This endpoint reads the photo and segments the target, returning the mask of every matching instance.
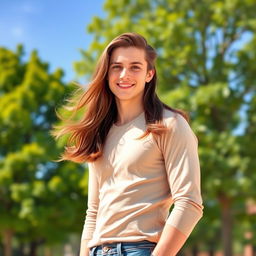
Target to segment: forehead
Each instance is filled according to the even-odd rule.
[[[115,49],[114,49],[111,55],[110,60],[112,62],[139,62],[146,63],[145,56],[145,51],[142,49],[141,49],[134,47],[119,47]]]

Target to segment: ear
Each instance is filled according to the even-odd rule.
[[[150,69],[147,73],[146,77],[146,81],[147,83],[150,82],[153,77],[155,73],[155,71],[153,68],[151,71]]]

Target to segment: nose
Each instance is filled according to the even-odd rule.
[[[123,68],[120,74],[120,78],[123,78],[127,76],[128,74],[128,70],[125,68]]]

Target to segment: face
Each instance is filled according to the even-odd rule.
[[[153,78],[154,72],[153,70],[147,70],[147,63],[145,59],[145,53],[143,49],[139,49],[135,47],[119,47],[114,50],[111,55],[109,68],[108,73],[108,77],[109,87],[112,92],[115,96],[117,103],[121,103],[142,104],[143,93],[145,87],[145,83],[150,81]]]

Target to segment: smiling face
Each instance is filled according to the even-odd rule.
[[[145,50],[134,47],[120,47],[113,50],[110,61],[108,72],[108,79],[109,87],[112,92],[115,96],[117,104],[125,103],[138,104],[142,104],[143,93],[145,87],[145,83],[150,81],[153,78],[154,72],[153,70],[148,70],[147,65],[145,58]]]

